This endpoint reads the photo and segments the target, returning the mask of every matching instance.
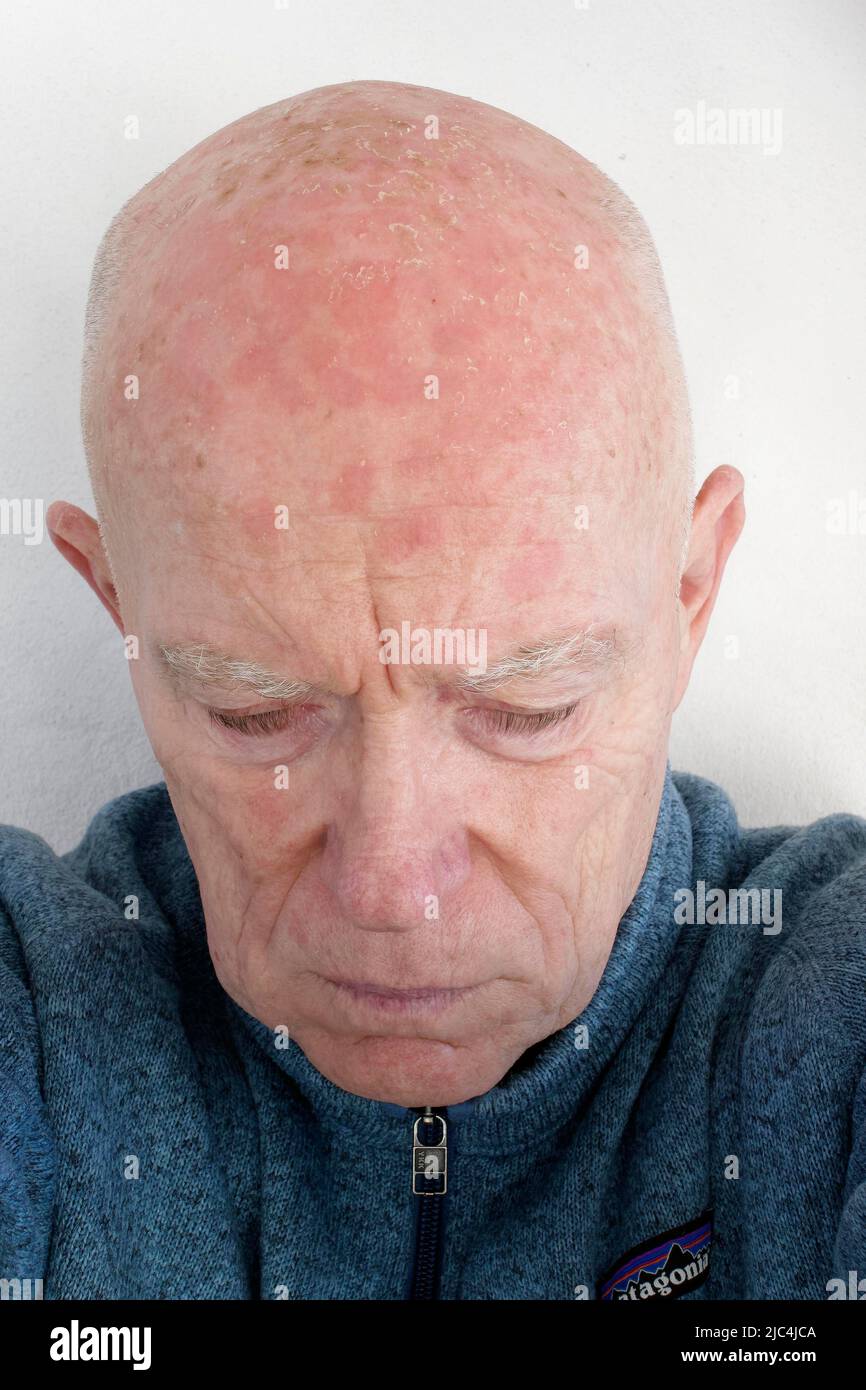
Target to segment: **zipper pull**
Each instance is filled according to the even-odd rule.
[[[445,1195],[447,1179],[447,1131],[444,1116],[434,1112],[428,1105],[423,1115],[419,1116],[413,1127],[413,1151],[412,1155],[413,1193],[417,1195]]]

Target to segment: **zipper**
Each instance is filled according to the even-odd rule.
[[[444,1199],[447,1189],[447,1109],[436,1110],[428,1106],[414,1121],[412,1131],[412,1190],[417,1199],[415,1246],[409,1299],[432,1300],[437,1298],[440,1267],[444,1213]]]

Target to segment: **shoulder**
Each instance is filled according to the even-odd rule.
[[[746,1039],[759,1039],[763,1057],[808,1057],[825,1077],[833,1076],[848,1094],[866,1069],[866,819],[851,813],[833,813],[803,825],[782,824],[751,828],[741,828],[729,796],[715,784],[692,774],[676,774],[675,781],[692,823],[694,846],[693,878],[722,891],[729,916],[706,936],[705,969],[729,970],[726,1007],[745,1056],[751,1051]],[[759,919],[734,916],[749,907],[749,896]]]
[[[83,936],[92,939],[111,925],[128,927],[146,916],[150,924],[168,923],[187,915],[198,898],[197,883],[164,782],[127,793],[108,802],[94,815],[78,845],[59,855],[39,834],[11,825],[0,825],[0,902],[5,910],[7,925],[25,956],[69,947]]]
[[[197,881],[163,783],[117,797],[95,814],[76,848],[58,855],[41,836],[15,826],[0,826],[0,998],[9,1016],[21,1018],[18,1037],[32,1049],[38,1071],[38,1046],[48,1047],[65,1026],[89,1016],[98,1017],[112,999],[135,986],[144,991],[149,980],[155,988],[175,981],[182,934],[200,939],[201,905]],[[9,1066],[20,1076],[25,1063],[12,1053]]]
[[[58,855],[40,835],[13,825],[0,825],[0,1272],[12,1279],[42,1278],[51,1233],[56,1152],[52,1118],[57,1098],[57,1050],[68,1052],[73,1067],[79,1046],[71,1030],[86,1040],[88,1023],[104,1033],[111,1002],[145,990],[150,981],[154,997],[162,982],[173,979],[177,930],[197,925],[198,887],[164,783],[119,796],[96,813],[77,847]]]
[[[42,1090],[42,1058],[36,1011],[25,957],[8,913],[0,906],[0,1268],[9,1279],[42,1279],[51,1227],[55,1152]]]
[[[832,813],[804,825],[783,824],[749,828],[741,826],[730,796],[716,784],[694,773],[674,773],[674,783],[685,805],[692,827],[695,875],[714,870],[714,880],[721,886],[746,886],[750,883],[774,886],[786,895],[791,926],[822,920],[828,929],[833,930],[833,913],[843,902],[847,908],[847,926],[866,925],[866,819],[847,812]]]

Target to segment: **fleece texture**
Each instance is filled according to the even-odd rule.
[[[42,1280],[45,1298],[280,1299],[402,1300],[410,1296],[420,1206],[440,1201],[437,1298],[466,1300],[597,1299],[622,1268],[614,1297],[635,1297],[669,1260],[668,1231],[686,1230],[674,1264],[712,1235],[703,1278],[654,1286],[645,1296],[733,1300],[851,1296],[866,1267],[866,820],[838,813],[803,827],[741,828],[728,796],[715,783],[667,768],[649,860],[594,996],[579,1018],[527,1051],[491,1091],[448,1109],[448,1192],[443,1198],[412,1195],[412,1128],[418,1112],[348,1094],[316,1072],[294,1041],[278,1038],[229,999],[212,970],[197,880],[164,783],[118,797],[97,813],[78,847],[59,857],[37,834],[0,827],[0,1279]],[[765,889],[764,904],[781,904],[781,930],[757,920],[683,921],[690,889],[696,906],[740,888]],[[138,899],[138,920],[126,916],[131,897]]]

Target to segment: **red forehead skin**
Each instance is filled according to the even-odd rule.
[[[314,91],[256,112],[204,141],[143,190],[133,205],[130,250],[101,360],[105,383],[138,374],[142,393],[133,410],[116,388],[103,393],[103,424],[113,455],[147,460],[136,486],[175,495],[229,486],[235,524],[254,543],[280,545],[271,518],[278,502],[308,512],[376,515],[380,552],[397,561],[445,539],[432,508],[511,504],[540,487],[563,497],[576,477],[594,474],[616,449],[620,474],[639,454],[665,391],[652,376],[647,330],[626,260],[598,207],[605,190],[594,168],[560,141],[494,108],[431,89],[363,81]],[[506,562],[504,581],[515,596],[530,582],[541,583],[555,558],[542,539]],[[579,244],[589,248],[589,269],[574,266]],[[432,116],[438,119],[438,139],[424,138]],[[287,248],[288,269],[275,267],[279,247]]]
[[[563,547],[560,542],[550,539],[535,541],[523,539],[516,553],[504,563],[501,579],[504,596],[512,603],[530,602],[557,588],[563,573]]]

